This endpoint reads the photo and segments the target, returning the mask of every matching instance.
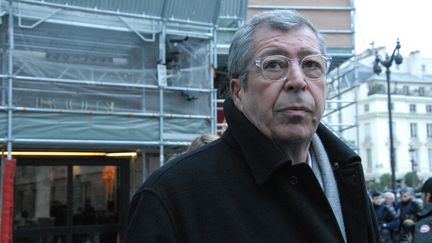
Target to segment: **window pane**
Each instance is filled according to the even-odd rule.
[[[370,140],[371,138],[371,132],[372,134],[371,129],[371,124],[369,123],[365,123],[365,139]]]
[[[415,123],[410,123],[410,134],[412,138],[417,138],[417,124]]]
[[[117,166],[73,166],[73,172],[74,176],[73,183],[73,219],[75,225],[113,224],[118,223],[118,219],[117,182]]]
[[[59,226],[64,226],[66,222],[67,203],[66,202],[67,170],[65,166],[17,166],[16,170],[15,187],[15,198],[14,203],[15,207],[14,214],[14,228],[28,227]]]
[[[432,137],[432,123],[427,123],[427,137],[430,138]]]
[[[432,171],[432,149],[428,149],[428,153],[429,167],[429,171]]]
[[[365,104],[364,107],[364,112],[369,112],[369,104]]]

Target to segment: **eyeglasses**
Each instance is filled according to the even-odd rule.
[[[254,64],[259,68],[262,75],[265,79],[273,81],[281,81],[286,79],[291,68],[293,61],[299,59],[291,59],[285,56],[281,55],[274,55],[270,56],[257,58]],[[327,72],[331,62],[331,57],[320,55],[309,55],[300,60],[299,62],[303,75],[309,80],[316,80],[320,79],[325,76]]]

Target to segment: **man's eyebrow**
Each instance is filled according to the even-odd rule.
[[[286,51],[279,49],[271,49],[261,54],[259,57],[265,57],[273,55],[280,55],[284,56],[289,57],[288,53]],[[321,52],[312,50],[303,50],[298,53],[299,58],[302,58],[311,55],[317,55],[321,54]]]
[[[288,53],[280,49],[273,49],[269,50],[261,54],[260,57],[263,57],[275,55],[279,55],[288,56]]]
[[[305,51],[301,51],[299,54],[299,56],[304,57],[311,55],[320,55],[321,53],[320,51],[308,50],[303,50]]]

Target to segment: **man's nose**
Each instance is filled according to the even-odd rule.
[[[284,86],[286,90],[301,90],[306,89],[307,85],[307,83],[299,63],[297,62],[291,62],[291,65],[289,70],[288,71]]]

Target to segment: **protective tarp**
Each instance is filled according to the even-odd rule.
[[[189,141],[196,135],[211,131],[211,122],[213,118],[212,104],[213,82],[211,74],[212,46],[212,39],[196,38],[187,36],[167,35],[163,38],[164,43],[160,43],[159,37],[152,41],[145,41],[133,33],[69,25],[58,25],[50,23],[42,23],[34,28],[23,28],[18,26],[14,27],[14,49],[12,53],[13,68],[12,91],[13,104],[12,135],[15,141],[37,139],[68,140],[87,140],[137,142],[160,141],[161,137],[168,141]],[[1,136],[6,138],[8,88],[10,79],[4,77],[1,84],[0,103],[2,111],[0,115]],[[2,53],[3,75],[7,75],[9,50],[4,44]],[[158,73],[158,64],[166,68],[166,73]],[[160,86],[162,78],[166,78],[164,85]],[[8,41],[7,36],[3,36],[3,40]]]
[[[100,140],[131,141],[136,142],[141,141],[146,142],[159,140],[159,119],[149,117],[121,116],[113,115],[109,116],[93,114],[81,115],[83,114],[62,113],[26,112],[16,112],[14,115],[13,130],[15,139],[49,139],[72,140]],[[195,134],[195,131],[206,131],[210,125],[208,120],[181,118],[168,118],[164,123],[164,139],[172,141],[186,141],[191,139],[190,134]],[[0,122],[5,121],[6,117],[0,114]]]

